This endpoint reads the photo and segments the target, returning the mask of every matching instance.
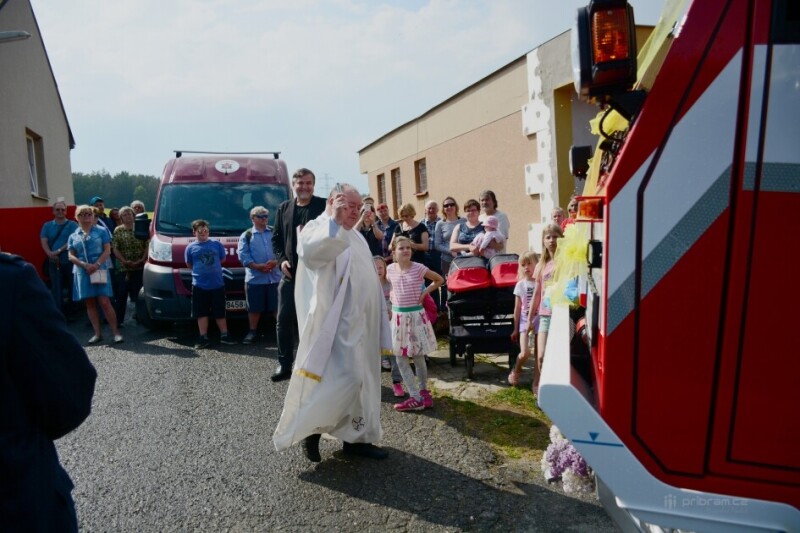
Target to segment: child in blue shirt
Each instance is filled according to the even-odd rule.
[[[209,316],[214,318],[221,334],[220,342],[229,345],[237,343],[228,335],[226,317],[224,283],[222,272],[222,263],[225,259],[226,253],[224,246],[218,241],[209,239],[209,225],[207,221],[200,219],[192,222],[193,233],[197,240],[189,245],[185,251],[185,262],[192,270],[192,315],[198,321],[199,336],[195,348],[204,348],[209,346],[208,334]]]

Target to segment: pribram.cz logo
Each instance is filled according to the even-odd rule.
[[[673,494],[667,494],[664,498],[664,507],[671,510],[681,508],[702,508],[708,510],[712,510],[741,511],[748,504],[747,500],[742,498],[722,497],[708,497],[696,495],[688,496],[677,496]]]

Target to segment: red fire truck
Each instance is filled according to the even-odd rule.
[[[793,332],[795,271],[800,252],[800,108],[800,2],[793,0],[669,0],[651,37],[636,59],[633,11],[625,0],[595,0],[579,10],[573,34],[573,63],[579,95],[604,107],[598,126],[601,138],[594,152],[576,227],[586,235],[588,269],[583,277],[587,343],[591,353],[590,372],[580,372],[571,364],[569,308],[554,308],[540,389],[540,405],[596,471],[600,500],[624,530],[646,529],[651,525],[700,531],[800,530],[800,419],[795,388],[800,378],[800,352]]]

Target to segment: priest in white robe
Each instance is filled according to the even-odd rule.
[[[295,297],[300,336],[294,371],[290,381],[281,417],[273,436],[274,445],[279,452],[302,440],[306,456],[312,461],[320,462],[319,439],[323,432],[344,441],[344,453],[378,459],[384,459],[388,453],[373,444],[380,441],[383,432],[380,421],[380,356],[391,347],[385,302],[368,245],[359,232],[352,229],[358,220],[362,203],[359,192],[350,185],[342,185],[329,196],[326,212],[303,227],[298,239],[299,262],[296,279]]]

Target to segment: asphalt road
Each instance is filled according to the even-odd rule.
[[[463,432],[457,421],[445,421],[435,409],[417,413],[395,413],[388,375],[383,373],[382,419],[385,433],[382,445],[391,453],[384,462],[344,456],[339,441],[322,439],[322,463],[309,463],[298,446],[281,453],[275,451],[270,438],[279,417],[288,382],[273,384],[269,379],[277,357],[273,339],[250,346],[217,346],[201,351],[193,350],[194,329],[177,327],[167,332],[150,332],[130,323],[124,330],[125,343],[86,348],[99,373],[92,414],[79,429],[57,442],[59,453],[76,486],[74,493],[81,531],[450,531],[615,531],[613,524],[598,504],[574,499],[553,491],[537,476],[511,471],[499,462],[487,444]],[[73,324],[73,332],[84,342],[92,334],[82,318]]]

